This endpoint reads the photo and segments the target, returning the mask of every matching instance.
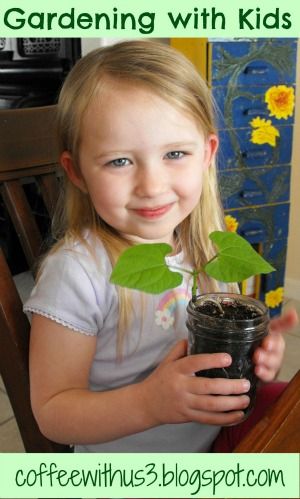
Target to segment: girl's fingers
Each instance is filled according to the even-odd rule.
[[[246,408],[249,404],[250,400],[247,395],[231,396],[223,396],[205,395],[199,396],[195,395],[191,395],[188,400],[189,407],[194,410],[202,411],[215,412],[224,412],[238,410],[242,410]]]
[[[263,341],[260,349],[257,350],[259,350],[263,349],[267,352],[283,352],[285,348],[285,341],[281,333],[270,333]]]
[[[190,413],[190,420],[204,424],[223,426],[226,426],[240,423],[244,418],[245,415],[243,411],[234,411],[226,413],[220,413],[205,411],[201,411],[192,410]]]
[[[275,343],[270,340],[270,343],[261,346],[261,347],[257,348],[253,356],[253,358],[254,362],[258,364],[263,363],[268,363],[270,357],[271,361],[271,363],[274,357],[279,359],[280,363],[281,362],[284,354],[285,348],[285,343],[282,339],[282,342],[277,342]]]
[[[274,336],[270,335],[270,338],[267,338],[261,348],[258,348],[255,352],[254,356],[255,368],[255,373],[262,381],[267,382],[272,381],[276,376],[282,364],[283,357],[285,348],[285,343],[282,336],[275,334]]]
[[[287,311],[281,316],[277,318],[271,319],[270,322],[269,331],[272,333],[283,333],[287,332],[298,324],[299,320],[298,314],[297,313],[295,309],[290,309]]]
[[[282,362],[283,354],[279,354],[275,352],[271,353],[267,353],[263,351],[261,351],[259,356],[259,360],[257,363],[257,367],[259,366],[263,366],[274,371],[277,371],[280,367]]]
[[[207,394],[218,395],[237,395],[248,392],[250,388],[250,382],[245,379],[235,379],[209,378],[195,376],[189,379],[189,392],[195,395],[203,395]]]
[[[254,370],[256,375],[261,381],[265,382],[269,382],[273,380],[277,374],[278,370],[278,368],[276,369],[271,369],[264,365],[257,365]]]
[[[230,355],[226,353],[216,353],[214,354],[203,354],[191,355],[181,359],[178,363],[180,373],[186,375],[192,376],[196,372],[213,368],[219,368],[228,367],[232,361]]]

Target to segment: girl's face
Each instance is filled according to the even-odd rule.
[[[79,158],[82,178],[77,176],[73,167],[72,158],[68,152],[63,153],[62,162],[71,180],[81,189],[89,194],[96,211],[104,221],[129,239],[138,242],[162,242],[173,243],[174,230],[192,211],[199,201],[202,188],[202,173],[209,165],[218,143],[215,135],[211,135],[205,140],[194,119],[176,109],[165,100],[140,87],[128,84],[112,82],[110,87],[90,104],[82,122]]]

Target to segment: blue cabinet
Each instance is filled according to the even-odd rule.
[[[235,87],[234,98],[229,102],[227,102],[227,95],[228,91],[226,87],[222,86],[214,87],[213,92],[214,99],[217,104],[217,123],[219,131],[226,128],[226,123],[234,128],[240,128],[249,127],[249,122],[257,116],[271,120],[273,124],[278,125],[277,119],[271,116],[265,102],[265,97],[266,93],[270,87],[270,85],[261,85],[259,86],[252,86],[251,89],[240,86]],[[293,123],[294,117],[289,115],[283,123],[284,125]],[[226,112],[230,112],[230,116],[225,118]],[[295,91],[294,85],[290,85],[290,87]]]
[[[267,205],[288,202],[290,197],[290,182],[291,170],[290,165],[277,165],[273,167],[267,166],[248,169],[223,169],[219,171],[218,175],[221,188],[223,205],[225,209],[229,209],[250,207],[254,205]]]
[[[274,315],[280,312],[284,279],[289,219],[289,210],[292,144],[293,136],[297,39],[278,39],[264,38],[260,39],[211,40],[203,39],[171,39],[171,44],[191,59],[211,87],[216,106],[220,145],[218,157],[218,174],[223,204],[229,229],[236,230],[244,237],[276,268],[276,272],[256,278],[255,283],[243,283],[242,290],[255,296],[270,305],[270,314]]]
[[[287,239],[288,233],[289,209],[289,203],[278,204],[261,206],[252,206],[246,209],[235,210],[231,210],[227,212],[238,221],[238,233],[252,244],[256,244],[263,243],[267,241],[272,242],[279,239]]]
[[[261,166],[266,165],[270,166],[274,165],[289,164],[291,159],[292,145],[292,133],[293,129],[292,125],[287,125],[283,126],[279,125],[273,128],[280,134],[276,138],[275,147],[269,143],[258,144],[252,141],[252,130],[249,128],[237,128],[220,130],[219,134],[220,138],[220,146],[218,166],[220,170],[225,169],[239,168]]]
[[[208,44],[209,64],[208,77],[216,104],[221,147],[218,158],[218,172],[223,203],[227,217],[240,234],[244,237],[276,268],[276,272],[258,278],[259,285],[254,286],[256,296],[269,304],[271,315],[278,314],[280,310],[285,268],[289,218],[290,168],[293,134],[295,82],[297,39],[253,39],[252,40],[218,41],[211,40]]]
[[[279,39],[265,38],[263,39],[240,40],[210,41],[209,46],[211,64],[208,77],[211,82],[213,87],[220,86],[228,87],[234,82],[235,87],[240,86],[249,87],[266,84],[277,85],[283,83],[287,85],[291,85],[295,84],[296,78],[296,67],[295,63],[296,59],[297,43],[297,39]]]

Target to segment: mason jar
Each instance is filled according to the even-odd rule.
[[[230,366],[222,368],[215,368],[199,371],[195,374],[202,377],[239,379],[244,378],[250,380],[250,389],[247,394],[250,399],[249,405],[245,410],[245,417],[248,416],[255,402],[257,382],[257,378],[254,372],[254,365],[252,360],[254,352],[268,332],[269,317],[268,310],[263,303],[253,298],[237,294],[227,293],[209,293],[197,297],[195,301],[190,301],[187,308],[188,354],[195,354],[225,352],[231,355],[232,361]]]

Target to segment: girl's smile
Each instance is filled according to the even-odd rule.
[[[197,204],[201,195],[203,171],[208,167],[217,146],[217,138],[212,134],[205,140],[194,119],[148,90],[136,85],[107,80],[101,90],[101,97],[95,96],[89,105],[82,121],[79,157],[82,178],[75,175],[72,165],[72,158],[68,152],[63,153],[62,161],[73,182],[80,188],[88,193],[97,212],[102,219],[121,234],[138,242],[152,241],[172,243],[174,230],[192,211]]]
[[[150,208],[151,207],[138,208],[133,210],[136,214],[142,217],[150,219],[155,219],[162,216],[169,211],[172,207],[174,203],[170,203],[163,206]]]

